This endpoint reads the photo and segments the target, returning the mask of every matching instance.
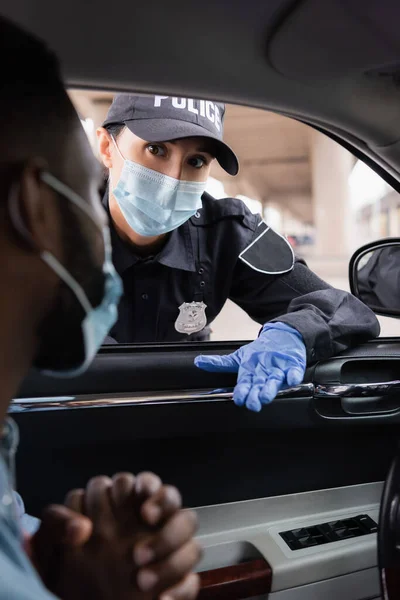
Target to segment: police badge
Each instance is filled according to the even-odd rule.
[[[175,329],[180,333],[189,335],[193,333],[196,333],[204,329],[207,324],[207,320],[205,312],[207,305],[203,302],[194,302],[188,303],[184,302],[179,308],[179,314],[175,324]]]

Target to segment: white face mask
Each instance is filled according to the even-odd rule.
[[[47,264],[70,289],[84,310],[86,314],[81,324],[84,347],[83,359],[81,363],[74,368],[65,370],[42,369],[43,374],[59,377],[75,377],[86,371],[108,333],[115,323],[118,316],[118,305],[122,292],[122,283],[112,264],[110,236],[108,227],[103,227],[104,243],[104,254],[103,272],[105,281],[103,298],[101,302],[96,308],[92,307],[85,292],[81,286],[59,261],[55,256],[46,251],[41,252],[41,257]],[[101,228],[92,210],[81,197],[51,174],[44,172],[41,178],[49,186],[81,209],[97,226]]]
[[[118,152],[124,161],[124,165],[118,183],[112,190],[124,217],[131,228],[141,236],[157,236],[172,231],[190,219],[202,206],[201,198],[205,190],[207,182],[194,182],[178,180],[138,164],[123,157],[113,137],[112,139]]]

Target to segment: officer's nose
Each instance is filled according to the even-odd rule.
[[[166,174],[176,179],[183,179],[184,169],[184,158],[177,153],[175,156],[171,156],[169,161],[168,168]]]

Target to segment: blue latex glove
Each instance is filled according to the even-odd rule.
[[[250,411],[259,412],[264,404],[268,404],[275,398],[278,392],[282,389],[300,384],[303,380],[306,368],[306,348],[301,334],[291,327],[283,323],[269,323],[264,326],[258,338],[230,355],[198,356],[195,360],[195,366],[210,372],[238,372],[238,381],[234,390],[233,399],[237,406],[246,406]]]

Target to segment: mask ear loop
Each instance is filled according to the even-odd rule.
[[[17,233],[24,243],[30,248],[39,252],[40,250],[35,243],[23,219],[21,212],[19,198],[20,186],[20,182],[13,182],[8,197],[8,211],[11,223]]]
[[[65,198],[67,198],[70,202],[76,206],[90,218],[98,229],[102,230],[102,226],[98,221],[94,212],[90,206],[77,194],[68,186],[60,181],[50,173],[44,171],[41,176],[41,180],[45,183],[54,191],[58,193]]]
[[[117,152],[122,160],[125,162],[126,159],[123,156],[121,152],[113,135],[114,134],[110,134],[110,136]],[[114,185],[112,179],[111,173],[111,169],[109,169],[109,173],[108,178],[109,187],[112,191],[114,189]]]
[[[19,194],[20,184],[17,182],[12,185],[8,198],[8,207],[10,219],[17,233],[23,238],[24,242],[39,253],[42,259],[59,277],[73,292],[86,313],[87,314],[93,309],[83,289],[80,285],[69,273],[65,268],[52,254],[37,247],[27,227],[23,220],[19,206]],[[55,191],[65,196],[74,204],[80,208],[91,218],[94,223],[100,227],[95,218],[91,209],[69,188],[59,181],[49,173],[44,172],[41,177],[42,181],[48,185]]]
[[[8,210],[11,222],[18,234],[22,237],[24,241],[29,247],[40,251],[32,238],[31,234],[24,221],[21,213],[19,199],[20,183],[16,182],[12,184],[8,198]],[[84,203],[76,193],[49,173],[43,172],[40,179],[52,189],[67,198],[87,215],[99,229],[102,229],[92,209]]]
[[[122,154],[117,144],[113,134],[110,134],[110,136],[117,151],[122,160],[124,161],[126,160]]]

